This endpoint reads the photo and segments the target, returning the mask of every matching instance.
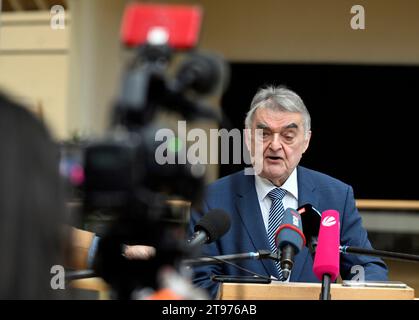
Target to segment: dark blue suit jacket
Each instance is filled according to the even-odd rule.
[[[250,252],[264,249],[269,251],[269,245],[266,230],[264,225],[255,187],[254,176],[245,174],[241,171],[216,181],[208,187],[203,205],[204,214],[210,209],[221,208],[231,215],[231,229],[216,242],[203,246],[202,254],[208,256]],[[371,248],[366,231],[362,226],[361,218],[355,206],[355,202],[352,188],[340,181],[324,174],[299,166],[297,170],[298,182],[298,200],[299,206],[307,203],[311,204],[322,212],[328,209],[339,210],[341,226],[341,244],[367,248]],[[387,268],[382,260],[371,257],[345,254],[341,256],[340,272],[342,279],[350,279],[356,274],[351,274],[351,266],[360,265],[364,267],[366,280],[387,280]],[[212,274],[236,275],[251,275],[230,265],[225,264],[198,267],[194,268],[194,282],[197,286],[207,289],[212,297],[215,297],[218,290],[218,284],[210,279]],[[313,259],[306,246],[296,257],[290,280],[292,282],[320,282],[312,271]],[[277,277],[277,270],[272,260],[247,260],[240,262],[240,266],[260,274]],[[200,213],[192,211],[189,232],[192,233],[193,227],[201,217]]]

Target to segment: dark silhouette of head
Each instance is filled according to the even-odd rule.
[[[65,218],[64,201],[59,170],[59,159],[58,146],[54,143],[45,125],[29,111],[11,100],[0,94],[0,244],[0,299],[50,299],[57,296],[57,290],[51,290],[51,267],[62,263],[66,245],[64,228]]]

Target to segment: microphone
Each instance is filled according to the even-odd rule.
[[[300,214],[296,210],[289,208],[287,208],[284,213],[284,216],[281,224],[277,230],[275,236],[276,244],[279,252],[281,252],[280,264],[285,281],[289,276],[291,271],[294,264],[294,256],[297,255],[302,248],[306,244],[306,240],[302,230],[302,223]]]
[[[307,246],[313,258],[315,253],[318,242],[318,237],[321,219],[321,214],[315,207],[310,204],[305,204],[297,209],[300,214],[302,222],[303,228],[303,232],[305,236],[307,242]]]
[[[222,236],[229,230],[231,223],[229,215],[225,211],[221,209],[212,209],[198,221],[194,228],[194,233],[188,241],[188,246],[193,247],[204,244],[212,242],[218,240]]]
[[[331,282],[336,280],[339,273],[339,261],[340,229],[339,212],[335,210],[327,210],[322,213],[317,249],[314,260],[313,271],[317,278],[322,281],[322,287],[320,297],[321,300],[330,300],[330,290]]]

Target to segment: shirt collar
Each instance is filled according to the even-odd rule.
[[[255,185],[259,201],[263,201],[270,191],[277,187],[269,180],[265,178],[260,177],[259,175],[255,175]],[[288,178],[280,188],[284,189],[290,194],[298,201],[298,188],[297,171],[296,167]]]

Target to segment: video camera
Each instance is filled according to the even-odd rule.
[[[108,282],[116,291],[119,299],[128,299],[133,290],[139,287],[156,287],[156,274],[161,267],[167,265],[173,266],[185,253],[185,221],[180,222],[166,201],[175,198],[194,202],[200,200],[203,194],[205,170],[204,164],[192,163],[159,164],[156,160],[156,149],[162,147],[176,159],[181,148],[186,148],[186,144],[176,138],[156,142],[156,133],[165,129],[155,123],[157,110],[175,111],[186,120],[205,119],[220,122],[221,116],[202,99],[226,85],[228,67],[221,58],[216,55],[195,51],[203,13],[198,6],[137,4],[126,6],[121,31],[123,43],[136,51],[124,74],[120,92],[113,108],[111,118],[111,129],[102,140],[85,143],[82,152],[82,170],[75,181],[80,187],[84,211],[89,213],[96,211],[113,215],[113,221],[101,237],[94,265],[95,272]],[[156,247],[156,258],[145,261],[126,260],[120,253],[123,244],[138,244]],[[169,75],[169,67],[176,51],[188,52],[173,75]],[[67,175],[72,176],[70,167]]]

